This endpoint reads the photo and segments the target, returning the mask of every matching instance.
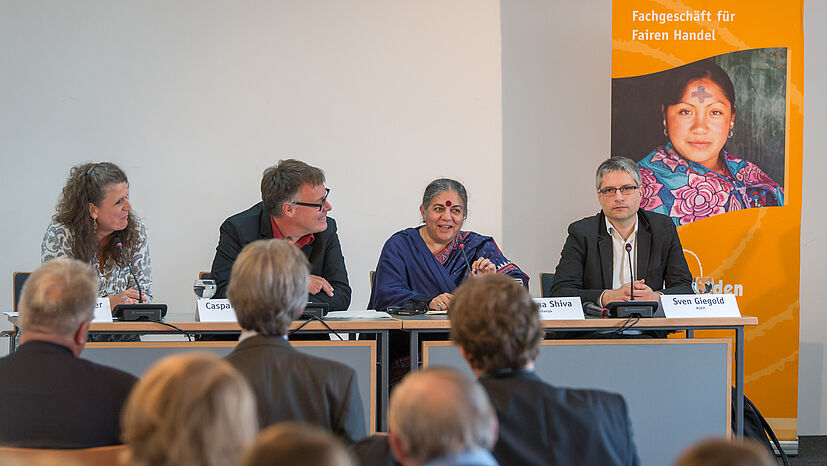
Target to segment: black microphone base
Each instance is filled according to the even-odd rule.
[[[305,307],[302,313],[299,317],[300,320],[305,320],[315,318],[322,321],[329,311],[329,305],[326,303],[319,303],[307,302]]]
[[[140,320],[159,321],[167,314],[167,304],[143,303],[136,304],[117,304],[112,311],[113,318],[123,321],[136,321]]]
[[[606,307],[610,313],[611,317],[620,318],[627,318],[631,316],[636,316],[642,318],[652,318],[658,307],[658,302],[654,301],[619,301],[610,303]]]

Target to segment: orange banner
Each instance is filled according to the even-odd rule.
[[[759,317],[759,326],[746,330],[745,371],[745,394],[752,399],[782,439],[796,439],[799,329],[799,266],[802,179],[803,57],[802,1],[706,0],[671,1],[613,0],[612,47],[612,156],[628,156],[638,163],[643,177],[643,208],[671,216],[678,229],[693,276],[712,276],[716,292],[736,294],[742,315]]]

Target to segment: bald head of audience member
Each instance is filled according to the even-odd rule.
[[[122,437],[127,446],[125,464],[138,466],[189,465],[214,466],[236,464],[245,447],[252,442],[258,430],[254,395],[247,382],[229,363],[209,353],[190,353],[166,357],[150,367],[131,393],[122,414]]]
[[[89,325],[92,319],[97,297],[97,278],[91,266],[75,259],[60,258],[45,263],[30,275],[24,285],[18,307],[19,311],[19,325],[22,331],[21,343],[38,340],[50,342],[68,347],[77,358],[82,351],[87,340]]]
[[[456,290],[448,315],[451,323],[451,339],[459,345],[461,353],[477,376],[511,370],[526,368],[533,369],[534,360],[537,356],[543,335],[537,306],[526,289],[507,276],[499,274],[492,274],[468,280]]]
[[[394,457],[404,466],[418,466],[440,457],[476,449],[488,450],[494,445],[497,435],[497,421],[495,412],[481,386],[455,369],[427,369],[409,374],[392,392],[388,414],[389,426],[389,441]]]
[[[238,466],[268,466],[274,464],[286,466],[355,466],[354,460],[342,441],[328,432],[307,424],[291,421],[274,425],[262,431],[253,444],[245,453]]]
[[[766,448],[754,440],[746,439],[739,441],[729,441],[725,439],[709,439],[698,443],[691,447],[680,455],[674,464],[676,466],[777,466],[777,463]]]
[[[286,240],[270,239],[255,241],[244,247],[233,265],[227,294],[236,314],[240,326],[247,331],[254,331],[261,335],[270,336],[281,336],[286,334],[292,321],[300,316],[307,301],[307,293],[309,278],[309,263],[300,249],[291,244]]]

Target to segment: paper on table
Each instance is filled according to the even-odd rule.
[[[347,311],[332,311],[327,314],[327,318],[341,318],[364,319],[375,319],[392,318],[388,313],[372,310],[349,310]]]

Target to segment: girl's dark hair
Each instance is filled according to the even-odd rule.
[[[87,163],[75,166],[71,170],[56,207],[56,211],[53,217],[54,222],[62,224],[68,229],[73,258],[90,263],[100,245],[104,257],[114,259],[119,265],[124,266],[123,259],[111,239],[107,238],[105,244],[99,245],[95,235],[95,225],[89,211],[89,202],[99,206],[104,198],[109,187],[114,184],[129,183],[125,174],[117,165],[107,162]],[[118,233],[123,245],[127,257],[132,257],[139,247],[139,240],[136,217],[130,210],[126,228]]]
[[[670,78],[665,87],[662,102],[664,109],[671,105],[679,103],[686,90],[687,85],[692,81],[702,79],[709,79],[718,85],[723,91],[731,106],[731,111],[735,111],[736,100],[734,86],[728,74],[719,66],[710,60],[703,60],[673,70]]]

